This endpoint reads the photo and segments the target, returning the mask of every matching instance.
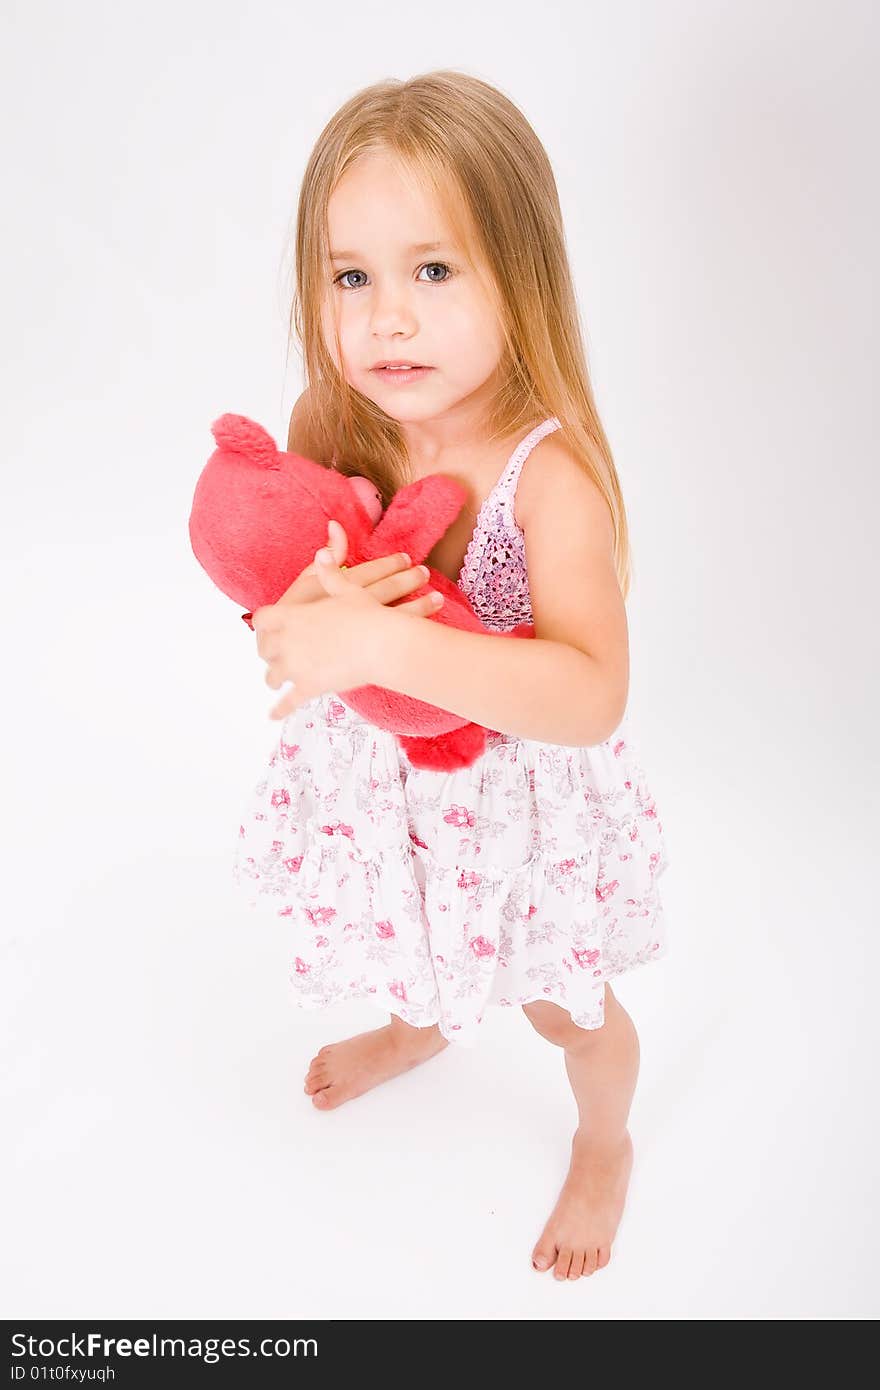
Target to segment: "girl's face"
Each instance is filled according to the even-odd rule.
[[[495,389],[494,374],[505,345],[496,314],[474,270],[451,237],[440,212],[403,178],[392,157],[373,151],[349,169],[334,190],[328,205],[329,242],[332,258],[322,310],[323,335],[330,356],[350,384],[400,423],[413,425],[415,438],[422,423],[478,418]],[[389,380],[390,372],[376,369],[375,363],[387,359],[423,365],[430,369],[411,382]],[[343,360],[337,358],[333,322],[337,323]],[[429,249],[415,249],[425,243],[438,243]]]

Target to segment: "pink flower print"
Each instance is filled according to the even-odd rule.
[[[309,973],[311,968],[307,963],[297,956],[294,962],[296,973],[300,975],[304,975]]]
[[[439,964],[445,964],[445,958],[440,954],[435,954],[435,958]]]
[[[394,981],[390,983],[389,989],[392,994],[403,1002],[407,1002],[407,997],[404,985],[401,981]]]
[[[477,887],[482,881],[481,876],[472,871],[462,869],[457,880],[457,887],[468,889]]]
[[[316,936],[315,943],[318,948],[323,948],[329,945],[329,941],[327,937],[322,935]]]
[[[280,909],[279,908],[277,915],[283,917],[287,917],[292,916],[293,910],[292,905],[288,905]]]
[[[461,828],[473,828],[475,824],[475,818],[472,812],[466,807],[457,805],[453,805],[444,813],[443,818],[445,823]]]
[[[295,857],[289,857],[282,860],[282,865],[286,868],[288,872],[299,872],[304,856],[300,855]]]
[[[624,740],[620,738],[612,747],[612,751],[615,757],[619,757],[626,745]]]
[[[272,792],[270,803],[274,810],[281,806],[285,806],[289,807],[291,803],[289,794],[285,788],[275,788]]]
[[[345,836],[353,840],[354,836],[352,827],[340,821],[333,822],[335,823],[319,826],[320,832],[329,835],[339,834]]]
[[[658,852],[652,852],[649,856],[649,866],[651,874],[653,875],[659,862],[661,857]]]
[[[627,790],[631,790],[632,786],[632,785],[631,781],[627,780],[628,781],[625,781],[624,785]]]
[[[410,831],[409,836],[410,840],[416,845],[423,849],[428,849],[428,845],[414,833]]]
[[[562,873],[567,874],[574,868],[576,862],[574,858],[570,858],[559,862],[558,867]]]
[[[305,912],[313,926],[326,923],[332,920],[336,915],[336,909],[329,907],[321,907],[314,909],[306,907]]]
[[[328,702],[328,716],[331,722],[336,723],[345,716],[346,706],[334,698]]]
[[[271,844],[271,852],[276,854],[281,852],[283,848],[283,841],[279,840],[274,840]]]
[[[490,957],[495,955],[496,949],[494,945],[483,936],[481,935],[471,939],[469,943],[470,947],[477,958]]]
[[[599,958],[599,953],[598,949],[582,949],[572,948],[572,952],[579,967],[583,969],[590,967],[595,966]]]
[[[388,939],[395,936],[395,932],[392,923],[388,920],[381,920],[376,922],[376,933],[382,939]]]
[[[240,825],[239,830],[239,837],[244,839],[245,835],[245,827],[242,825]]]
[[[629,835],[629,839],[633,842],[638,839],[639,832],[637,826],[633,825],[628,833]]]
[[[283,758],[287,760],[293,759],[300,750],[300,745],[294,744],[286,744],[281,737],[279,746]]]
[[[613,879],[603,885],[597,884],[595,891],[596,898],[601,902],[605,902],[616,890],[619,886],[619,881]]]

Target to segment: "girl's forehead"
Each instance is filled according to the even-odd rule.
[[[385,245],[391,238],[404,249],[436,247],[436,243],[461,244],[464,210],[453,188],[445,186],[448,180],[432,180],[385,159],[365,158],[347,170],[329,195],[326,215],[328,239],[331,253],[367,249],[359,244],[369,238],[372,231]]]

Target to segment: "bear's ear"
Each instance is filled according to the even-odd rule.
[[[275,442],[264,428],[248,417],[239,414],[227,413],[216,419],[210,428],[218,447],[224,450],[245,455],[248,459],[268,467],[276,464],[278,452]]]

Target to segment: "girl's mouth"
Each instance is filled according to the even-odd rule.
[[[424,366],[414,366],[409,368],[391,367],[383,367],[371,369],[373,373],[399,385],[417,381],[425,378],[432,368]]]

